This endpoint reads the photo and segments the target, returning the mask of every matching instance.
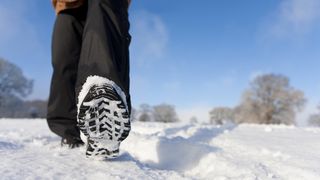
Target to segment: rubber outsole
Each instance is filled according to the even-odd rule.
[[[87,149],[86,153],[87,157],[100,156],[108,158],[112,158],[116,157],[119,153],[119,146],[122,141],[128,137],[131,127],[128,109],[126,108],[125,104],[120,96],[116,92],[111,85],[95,86],[91,87],[89,91],[80,106],[78,116],[78,125],[81,132],[88,138]],[[113,144],[110,146],[107,144]]]

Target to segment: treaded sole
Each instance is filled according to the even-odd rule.
[[[101,158],[99,157],[111,159],[115,158],[119,156],[119,143],[117,146],[114,150],[108,150],[108,148],[106,148],[99,144],[99,141],[94,140],[90,139],[88,139],[88,141],[86,155],[89,158],[97,158],[95,157]]]
[[[81,105],[80,105],[78,117],[78,126],[81,131],[88,139],[87,151],[86,152],[87,157],[98,156],[109,158],[114,158],[118,156],[119,152],[119,146],[122,141],[128,137],[131,127],[129,113],[122,99],[111,86],[107,85],[103,85],[101,86],[94,86],[90,89]],[[108,144],[113,144],[112,146],[108,146]]]

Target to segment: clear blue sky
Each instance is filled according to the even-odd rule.
[[[189,0],[134,0],[130,9],[131,31],[133,38],[131,49],[131,91],[134,107],[145,102],[153,105],[165,102],[172,104],[186,112],[192,109],[207,109],[216,106],[233,106],[239,103],[243,90],[248,87],[249,81],[257,75],[264,73],[280,73],[289,77],[292,85],[296,88],[304,91],[313,107],[320,99],[320,12],[320,0],[274,0],[262,1],[250,0],[234,1],[203,0],[199,1]],[[20,66],[27,76],[35,80],[34,92],[29,98],[47,98],[52,70],[50,63],[50,41],[55,16],[49,0],[0,0],[0,56]]]

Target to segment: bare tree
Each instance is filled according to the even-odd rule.
[[[177,114],[175,110],[174,106],[166,104],[162,104],[160,105],[154,106],[153,111],[153,115],[155,119],[156,122],[164,122],[166,123],[171,122],[175,122],[179,121],[178,118]]]
[[[209,112],[210,118],[210,123],[213,124],[221,125],[226,123],[228,122],[232,122],[233,120],[233,110],[231,108],[225,107],[218,107]]]
[[[235,109],[235,121],[238,123],[247,123],[270,124],[295,124],[295,117],[296,111],[302,110],[306,101],[304,97],[304,92],[297,90],[290,86],[288,78],[282,75],[268,74],[256,77],[250,84],[250,89],[244,92],[242,101],[240,105]]]
[[[317,126],[320,127],[320,113],[315,113],[317,114],[313,114],[309,117],[308,121],[309,125],[313,126]],[[320,110],[320,106],[318,106],[319,112]]]

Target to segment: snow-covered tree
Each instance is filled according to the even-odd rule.
[[[233,109],[226,107],[218,107],[216,108],[215,108],[209,112],[210,118],[210,123],[213,124],[220,125],[224,124],[228,122],[232,122],[233,120]]]
[[[167,123],[171,122],[175,122],[179,121],[178,116],[175,110],[174,106],[166,104],[162,104],[153,107],[153,116],[156,122],[163,122]]]
[[[12,111],[21,107],[22,100],[21,99],[26,96],[30,94],[32,90],[33,84],[32,80],[27,79],[23,74],[21,69],[17,66],[5,60],[0,58],[0,117],[10,117],[14,116],[14,111]]]
[[[270,124],[295,124],[295,119],[296,111],[299,111],[303,108],[306,101],[303,92],[294,88],[290,85],[289,80],[286,76],[273,74],[265,74],[257,77],[252,81],[248,90],[244,92],[242,101],[240,105],[235,109],[235,121],[238,123],[247,123]]]
[[[21,96],[23,97],[28,95],[31,93],[33,84],[32,80],[27,79],[23,74],[21,69],[17,66],[5,60],[0,58],[0,98],[5,98],[5,96],[13,96],[18,97],[16,96]]]

